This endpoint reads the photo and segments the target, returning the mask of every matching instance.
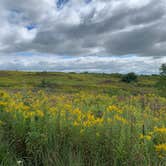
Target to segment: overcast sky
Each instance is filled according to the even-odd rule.
[[[0,70],[30,70],[41,71],[45,70],[52,71],[70,71],[81,72],[85,71],[94,72],[105,72],[109,73],[116,72],[125,73],[133,71],[142,74],[148,74],[157,73],[161,63],[166,63],[166,0],[39,0],[0,0]]]

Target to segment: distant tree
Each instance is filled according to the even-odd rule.
[[[162,76],[166,76],[166,63],[164,64],[162,64],[159,70],[160,70],[160,75]]]
[[[158,91],[159,89],[160,95],[161,95],[165,97],[166,97],[166,64],[162,64],[159,70],[160,70],[160,76],[158,81],[156,85],[157,85]]]
[[[126,74],[122,76],[122,81],[128,83],[132,82],[137,81],[137,75],[135,73],[131,72],[131,73]]]

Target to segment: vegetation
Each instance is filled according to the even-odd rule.
[[[161,95],[166,97],[166,64],[162,64],[160,68],[160,76],[156,85],[157,85],[158,91],[159,89],[160,95]]]
[[[125,75],[122,77],[122,81],[125,82],[129,83],[132,82],[137,81],[137,75],[136,74],[132,72],[133,73],[129,73]]]
[[[48,92],[61,93],[75,93],[80,91],[102,93],[106,93],[110,95],[126,95],[148,93],[152,93],[156,94],[157,92],[156,84],[158,80],[159,76],[139,76],[136,82],[132,82],[131,84],[121,81],[123,76],[119,74],[110,74],[82,73],[78,74],[74,73],[68,73],[68,74],[57,72],[40,72],[38,73],[32,72],[0,71],[0,89],[10,91],[25,91],[29,90],[36,91],[42,89]]]
[[[26,72],[0,72],[0,142],[0,165],[9,166],[21,165],[30,166],[124,166],[134,166],[165,165],[166,161],[166,98],[161,96],[156,86],[159,76],[138,76],[136,82],[128,83],[121,81],[123,76],[118,74],[94,74],[84,73],[80,74],[72,73],[52,73],[44,72],[40,73]]]
[[[160,68],[160,75],[166,76],[166,64],[162,64]]]

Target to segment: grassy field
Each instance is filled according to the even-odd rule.
[[[155,85],[157,80],[158,80],[158,76],[139,76],[138,81],[134,83],[130,84],[123,83],[121,80],[122,75],[118,74],[100,74],[80,73],[82,74],[71,73],[65,74],[67,73],[49,72],[42,72],[38,73],[32,72],[19,72],[15,71],[11,72],[4,71],[0,71],[0,87],[1,89],[14,90],[37,90],[43,88],[48,91],[51,89],[51,92],[73,93],[81,91],[104,93],[106,93],[110,95],[118,94],[135,94],[156,93]]]
[[[73,73],[42,72],[38,73],[32,72],[0,71],[0,78],[0,165],[5,166],[15,166],[19,165],[32,166],[153,166],[166,166],[166,98],[160,96],[158,91],[155,85],[159,76],[139,76],[137,81],[132,83],[125,83],[121,81],[122,75],[118,74],[97,74],[83,73],[79,74]]]

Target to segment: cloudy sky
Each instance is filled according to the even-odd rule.
[[[0,0],[0,70],[22,70],[41,71],[45,70],[52,71],[63,71],[67,72],[72,71],[81,72],[85,71],[94,72],[103,72],[110,73],[115,72],[126,73],[132,71],[143,74],[148,74],[157,73],[161,63],[166,63],[166,0],[39,0]]]

